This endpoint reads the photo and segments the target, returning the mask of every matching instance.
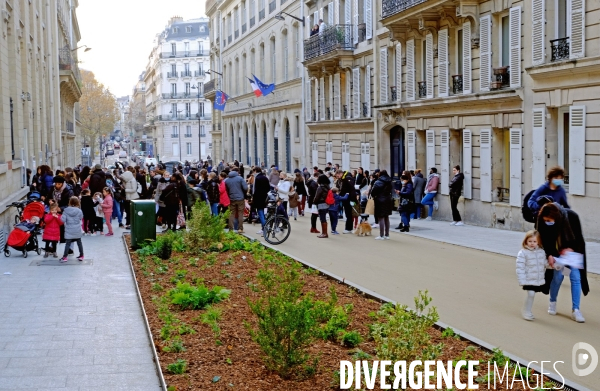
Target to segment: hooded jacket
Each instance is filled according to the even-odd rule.
[[[63,222],[60,215],[55,217],[51,213],[47,213],[44,218],[45,225],[42,238],[43,240],[54,241],[60,241],[60,226],[63,225]]]
[[[548,196],[552,197],[553,201],[561,205],[562,207],[570,209],[570,207],[567,201],[567,196],[565,191],[562,186],[558,186],[556,189],[552,190],[549,185],[549,182],[546,182],[537,189],[534,192],[531,196],[528,201],[528,207],[532,210],[536,216],[541,208],[537,203],[537,199],[542,196]]]
[[[72,207],[67,207],[64,211],[61,217],[65,227],[65,231],[64,235],[65,239],[80,239],[82,236],[82,225],[83,213],[80,208]],[[112,198],[111,201],[112,204]]]
[[[248,190],[248,185],[244,179],[235,171],[231,171],[228,176],[227,180],[225,182],[228,197],[230,201],[240,201],[245,199],[245,195]]]
[[[391,215],[393,207],[392,200],[392,191],[393,187],[391,178],[387,175],[381,175],[374,184],[371,191],[371,195],[374,200],[375,208],[375,218],[385,217]]]
[[[541,286],[545,284],[545,274],[546,268],[549,268],[549,264],[546,258],[545,250],[539,248],[534,250],[526,249],[524,248],[519,251],[516,261],[516,272],[518,281],[520,286],[530,285],[535,286]]]
[[[124,183],[125,194],[126,196],[126,200],[130,201],[131,200],[135,200],[139,198],[137,191],[137,181],[133,174],[129,171],[125,171],[122,175],[121,178]]]
[[[436,173],[433,173],[428,176],[427,180],[425,194],[432,193],[437,193],[437,189],[439,184],[439,180],[440,176]]]

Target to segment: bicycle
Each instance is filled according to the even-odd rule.
[[[17,201],[10,204],[6,206],[6,209],[13,207],[17,208],[17,213],[14,220],[15,224],[17,224],[21,222],[22,218],[22,214],[25,207],[29,202],[29,200],[23,200],[21,201]]]
[[[266,220],[263,232],[263,236],[266,242],[273,245],[281,244],[288,238],[291,232],[291,225],[287,217],[287,213],[283,215],[277,213],[277,201],[278,197],[276,192],[269,192],[267,200],[267,213]]]

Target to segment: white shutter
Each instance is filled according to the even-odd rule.
[[[433,98],[434,85],[433,66],[433,35],[430,33],[426,35],[426,90],[427,98]]]
[[[521,85],[521,6],[511,8],[509,13],[510,37],[509,53],[510,75],[510,88],[519,88]]]
[[[366,103],[366,117],[370,117],[371,115],[371,78],[370,73],[371,75],[370,69],[371,71],[370,65],[366,65],[365,76],[365,85],[364,100]]]
[[[401,89],[402,81],[402,62],[401,43],[397,43],[396,46],[395,63],[396,67],[395,69],[396,73],[395,77],[396,93],[396,99],[399,103],[401,100],[402,87]]]
[[[333,75],[334,82],[333,84],[334,92],[333,97],[334,101],[333,108],[333,115],[335,119],[339,120],[341,117],[341,92],[340,75],[341,74],[337,73]]]
[[[352,100],[351,89],[352,71],[347,71],[346,74],[346,99],[345,101],[347,113],[346,111],[346,118],[348,119],[352,118],[352,107],[351,102]]]
[[[448,29],[443,29],[438,32],[438,95],[441,97],[448,97],[448,90],[449,86],[448,81]]]
[[[463,93],[468,94],[472,92],[472,73],[471,50],[471,25],[468,20],[463,23]]]
[[[340,6],[339,8],[340,2],[340,0],[334,0],[334,23],[337,25],[341,24],[340,23],[340,16],[339,11],[340,13]]]
[[[353,0],[353,33],[354,37],[353,38],[354,44],[358,44],[358,34],[359,14],[359,0]],[[351,0],[346,0],[349,1]]]
[[[328,13],[328,22],[329,26],[333,26],[334,24],[334,4],[335,3],[331,2],[327,5]]]
[[[370,171],[370,143],[362,143],[361,146],[361,165],[364,171]]]
[[[516,128],[511,128],[509,132],[510,138],[510,206],[521,206],[521,198],[522,186],[521,182],[522,168],[522,129]]]
[[[325,81],[324,77],[320,77],[322,78],[319,78],[319,104],[320,118],[321,120],[325,120]]]
[[[349,147],[349,143],[345,142],[347,143],[342,143],[342,170],[347,171],[350,169],[350,160]]]
[[[426,130],[426,162],[427,166],[426,169],[428,170],[433,167],[435,167],[435,134],[434,130]]]
[[[319,10],[316,10],[314,14],[314,18],[313,25],[317,25],[319,20]]]
[[[385,47],[380,49],[380,73],[379,77],[380,81],[380,91],[379,103],[384,104],[388,102],[388,51],[387,47]]]
[[[545,63],[545,0],[532,0],[532,65],[539,65]]]
[[[532,141],[532,188],[538,188],[545,180],[545,153],[545,108],[535,108],[533,112]]]
[[[321,107],[320,106],[319,85],[319,79],[315,77],[314,81],[315,83],[314,92],[315,104],[314,102],[315,116],[315,120],[319,120],[320,118]]]
[[[486,202],[492,202],[492,158],[491,153],[492,149],[491,138],[491,129],[482,129],[480,133],[480,200]]]
[[[334,75],[329,74],[328,78],[327,89],[327,94],[326,98],[327,98],[326,106],[329,107],[330,111],[330,119],[334,119],[335,115],[335,98],[334,94],[335,94],[334,88],[335,90],[334,81]]]
[[[318,142],[312,142],[312,163],[313,167],[318,166]]]
[[[373,28],[372,23],[372,0],[364,0],[365,10],[365,18],[366,30],[366,34],[365,38],[368,39],[372,39],[372,32]]]
[[[570,39],[569,54],[570,59],[581,58],[585,56],[585,0],[570,0],[569,19],[570,19],[568,24],[570,29],[569,35]]]
[[[490,91],[492,56],[491,29],[491,17],[490,15],[480,18],[480,91]]]
[[[306,82],[306,104],[305,102],[306,110],[306,121],[312,121],[312,107],[311,100],[312,102],[311,95],[312,91],[311,90],[311,86],[312,82],[309,80],[307,81]]]
[[[332,146],[332,142],[326,142],[326,163],[332,162],[333,160]]]
[[[408,170],[416,170],[416,142],[415,131],[407,131],[407,156]],[[427,168],[426,172],[429,169]]]
[[[449,150],[449,130],[441,130],[441,163],[440,172],[441,194],[445,195],[449,195],[449,178],[450,176],[449,172],[450,168],[450,164],[449,157],[450,157]]]
[[[352,1],[350,0],[345,0],[344,9],[344,19],[343,23],[346,24],[352,24]]]
[[[325,18],[324,11],[324,7],[321,7],[319,10],[319,19],[323,19],[324,23],[325,21],[324,16]]]
[[[353,86],[353,99],[352,112],[353,118],[360,118],[361,115],[360,112],[360,68],[352,68],[353,80],[352,84]]]
[[[415,101],[415,84],[414,61],[414,40],[412,39],[406,42],[406,101]]]
[[[462,133],[463,139],[463,167],[461,167],[463,171],[464,177],[464,186],[463,195],[465,199],[472,199],[472,135],[471,130],[464,129]]]
[[[569,114],[569,193],[576,195],[585,195],[585,149],[586,107],[584,106],[571,106]]]

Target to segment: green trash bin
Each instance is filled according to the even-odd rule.
[[[131,224],[131,240],[132,248],[139,248],[148,240],[156,240],[156,203],[152,200],[134,200],[130,202]]]

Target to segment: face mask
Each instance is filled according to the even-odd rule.
[[[544,223],[548,226],[551,226],[555,224],[555,222],[553,221],[547,221]]]
[[[552,184],[558,187],[562,186],[564,182],[564,180],[560,179],[552,179]]]
[[[402,185],[405,185],[409,182],[406,181],[401,182],[404,184]]]

